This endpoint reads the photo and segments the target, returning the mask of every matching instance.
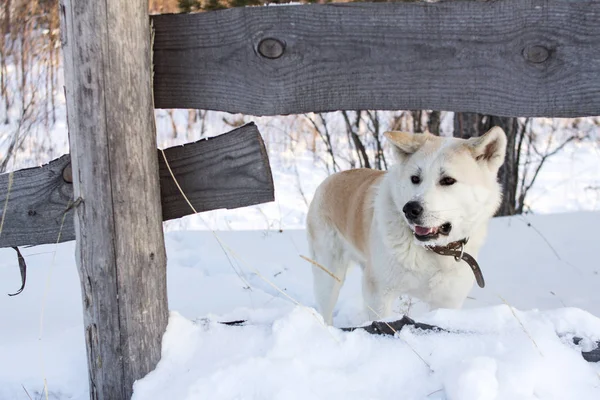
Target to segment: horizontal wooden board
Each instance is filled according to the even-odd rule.
[[[75,239],[73,210],[67,211],[69,204],[73,202],[73,185],[65,181],[63,177],[63,170],[70,165],[70,155],[66,154],[41,167],[28,168],[13,172],[13,181],[9,191],[10,174],[0,174],[0,212],[4,221],[0,235],[0,247],[7,247],[61,242]],[[8,203],[5,201],[8,194]]]
[[[274,201],[274,187],[266,149],[259,132],[254,124],[248,124],[229,133],[191,144],[166,149],[165,154],[177,181],[193,206],[198,212],[224,208],[230,209]],[[168,170],[161,153],[159,159],[163,219],[167,220],[181,217],[193,213],[189,205],[177,187]]]
[[[600,1],[528,0],[499,0],[495,1],[474,1],[363,3],[240,8],[195,14],[159,15],[152,17],[155,30],[154,51],[154,95],[156,108],[197,108],[258,115],[269,115],[364,109],[427,109],[472,112],[503,116],[543,116],[566,117],[600,115]]]
[[[181,146],[174,147],[164,150],[169,164],[182,189],[198,212],[222,208],[235,208],[274,201],[274,188],[267,153],[258,129],[254,124],[249,124],[222,135]],[[73,210],[67,210],[68,205],[73,202],[73,185],[63,179],[63,170],[70,165],[70,155],[65,155],[43,166],[15,171],[9,193],[8,189],[10,174],[0,174],[0,218],[5,214],[0,239],[0,247],[31,245],[61,242],[75,239],[74,231]],[[158,150],[163,220],[177,218],[194,213],[176,186],[160,152]],[[9,198],[6,204],[7,193]]]

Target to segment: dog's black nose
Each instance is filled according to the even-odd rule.
[[[423,207],[416,201],[411,201],[407,203],[406,203],[403,208],[402,210],[404,213],[407,219],[411,221],[415,220],[420,217],[423,211]]]

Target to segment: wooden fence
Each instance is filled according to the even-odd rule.
[[[600,1],[540,0],[458,1],[342,4],[242,8],[188,15],[160,15],[151,17],[151,36],[145,0],[107,0],[100,2],[63,1],[61,5],[61,32],[64,51],[72,167],[67,155],[41,168],[24,170],[0,177],[3,228],[0,247],[55,242],[66,211],[62,240],[77,239],[90,378],[90,394],[93,399],[124,399],[130,396],[132,382],[154,368],[160,356],[160,341],[167,319],[164,245],[160,221],[192,213],[156,148],[152,108],[196,108],[259,115],[271,115],[358,109],[430,109],[512,116],[576,117],[600,114]],[[198,211],[255,204],[273,199],[273,185],[265,150],[256,127],[248,126],[221,137],[165,151],[175,177]]]
[[[196,210],[200,212],[223,208],[230,209],[272,201],[274,197],[273,183],[265,147],[257,127],[253,124],[248,124],[223,135],[164,150],[171,171],[167,167],[161,152],[157,150],[163,222],[194,213],[172,178],[171,172]],[[0,247],[9,247],[63,242],[75,239],[73,212],[73,186],[72,169],[69,155],[65,155],[44,166],[20,170],[13,173],[0,175],[0,205],[7,204],[4,221],[0,242]],[[6,190],[10,179],[14,180],[10,192]]]
[[[599,1],[538,0],[464,1],[455,0],[430,3],[352,3],[329,5],[237,8],[221,12],[181,15],[160,15],[153,17],[155,63],[154,88],[156,108],[198,108],[259,115],[289,114],[322,111],[371,109],[390,110],[419,110],[423,109],[476,112],[502,116],[521,116],[574,117],[600,114],[600,5]]]

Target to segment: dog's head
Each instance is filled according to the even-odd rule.
[[[390,169],[392,181],[392,196],[395,204],[412,231],[416,239],[429,245],[443,245],[469,237],[474,229],[493,215],[497,210],[501,200],[501,190],[497,178],[498,171],[504,161],[506,146],[506,135],[500,127],[494,127],[483,136],[467,139],[440,137],[429,134],[413,134],[401,132],[386,132],[385,136],[392,142],[399,162]]]

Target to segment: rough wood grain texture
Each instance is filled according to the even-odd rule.
[[[13,181],[10,192],[8,192],[9,173],[0,175],[0,218],[5,214],[3,228],[0,237],[0,247],[8,247],[52,243],[66,241],[75,239],[73,215],[73,210],[67,211],[69,203],[73,201],[73,189],[71,184],[65,182],[62,175],[64,168],[70,164],[70,155],[65,155],[41,167],[37,167],[20,170],[13,173]],[[6,195],[10,197],[6,204]],[[59,237],[62,224],[62,233]],[[5,213],[3,208],[7,205]]]
[[[167,160],[178,182],[198,212],[202,212],[222,208],[230,209],[274,201],[274,187],[265,145],[255,124],[249,124],[222,135],[182,146],[165,149]],[[0,239],[0,248],[7,247],[63,242],[75,239],[75,235],[72,210],[66,211],[73,198],[73,186],[64,180],[63,172],[70,163],[70,155],[65,155],[46,165],[14,172],[13,181],[6,210],[6,215]],[[180,217],[194,213],[177,188],[159,150],[158,157],[163,221]],[[4,210],[8,185],[9,174],[2,174],[0,178],[0,219]],[[64,214],[64,224],[61,229]]]
[[[155,105],[159,108],[199,108],[257,115],[271,115],[322,111],[368,109],[426,109],[475,112],[504,116],[548,116],[563,117],[600,115],[600,1],[528,0],[499,0],[495,1],[455,1],[432,3],[365,3],[239,8],[198,14],[153,16],[155,30],[154,55],[154,83]],[[265,38],[274,38],[285,44],[283,56],[274,59],[259,55],[258,46]]]
[[[222,208],[230,209],[274,201],[274,188],[266,150],[259,132],[254,124],[249,124],[223,135],[180,146],[165,149],[167,160],[178,182],[198,212],[202,212]],[[64,180],[63,172],[70,162],[70,155],[65,155],[46,165],[14,172],[3,229],[0,235],[0,247],[7,247],[62,242],[75,239],[72,209],[67,211],[69,202],[73,202],[73,186]],[[177,188],[160,152],[158,154],[163,221],[189,215],[193,212]],[[7,193],[9,174],[2,174],[0,178],[0,205],[4,205]],[[3,212],[3,207],[0,211],[0,219]]]
[[[161,341],[168,319],[166,280],[166,259],[162,225],[155,128],[151,84],[151,52],[147,0],[112,0],[94,1],[62,0],[61,17],[66,93],[74,191],[75,198],[82,198],[81,204],[75,208],[76,257],[82,286],[85,334],[88,358],[90,399],[122,400],[131,398],[133,383],[155,368],[161,354]]]
[[[274,187],[266,149],[259,132],[253,123],[222,135],[194,143],[165,150],[165,154],[177,181],[192,204],[198,212],[222,208],[230,209],[268,202],[274,200]],[[193,213],[174,182],[164,162],[162,155],[159,156],[161,191],[164,221]]]

